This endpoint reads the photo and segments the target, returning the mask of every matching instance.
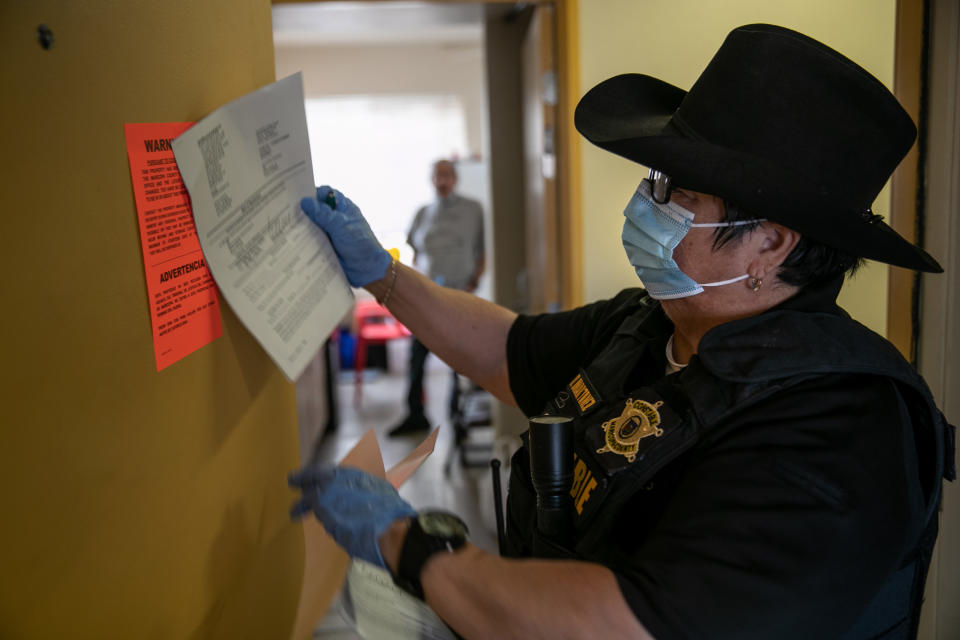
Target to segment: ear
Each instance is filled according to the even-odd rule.
[[[752,243],[756,249],[756,255],[748,266],[748,272],[752,277],[761,279],[769,277],[776,273],[781,265],[798,243],[801,236],[798,232],[774,222],[765,222],[751,234]]]

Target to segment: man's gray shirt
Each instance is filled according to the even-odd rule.
[[[415,267],[433,280],[447,287],[465,289],[470,283],[484,255],[484,235],[482,206],[476,201],[454,193],[444,198],[440,198],[422,208],[417,212],[407,238],[407,243],[417,251]]]

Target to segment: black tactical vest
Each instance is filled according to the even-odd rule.
[[[570,557],[596,561],[605,540],[611,540],[613,518],[596,516],[619,511],[663,469],[682,455],[695,449],[702,437],[727,417],[740,414],[755,404],[804,381],[824,375],[862,373],[892,378],[912,417],[925,502],[923,522],[916,525],[915,541],[905,552],[900,570],[893,574],[845,638],[913,638],[916,633],[925,578],[937,532],[942,478],[953,479],[953,427],[947,424],[922,379],[888,341],[846,317],[831,314],[778,310],[713,328],[700,342],[697,354],[685,369],[639,389],[624,388],[645,344],[663,332],[658,303],[646,297],[643,306],[623,322],[604,351],[587,366],[546,407],[544,413],[574,418],[575,448],[573,495],[574,540],[566,546],[544,538],[535,531],[508,531],[508,549],[541,557]],[[526,445],[514,456],[514,473],[528,469]],[[517,526],[519,511],[530,509],[530,502],[510,505],[510,525]],[[530,491],[511,479],[510,498]]]

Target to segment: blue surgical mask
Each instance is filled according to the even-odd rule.
[[[684,298],[702,293],[705,287],[720,286],[748,279],[748,274],[722,281],[707,283],[698,283],[681,271],[673,258],[673,251],[692,227],[725,227],[753,223],[757,220],[717,223],[695,224],[693,213],[674,203],[657,204],[652,198],[648,181],[643,180],[624,210],[625,220],[622,233],[622,241],[629,260],[650,296],[658,300]]]

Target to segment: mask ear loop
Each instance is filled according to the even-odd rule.
[[[751,278],[748,273],[741,276],[727,280],[711,283],[699,283],[699,286],[706,287],[720,286],[735,283],[750,278],[749,282],[751,288],[754,292],[758,292],[762,283],[762,279]],[[692,223],[690,227],[715,228],[750,225],[766,221],[766,219],[753,219],[728,222],[706,223]]]
[[[715,282],[709,283],[697,283],[702,287],[713,287],[726,285],[741,281],[746,279],[750,277],[749,274],[744,274],[744,275],[734,278],[722,281]]]

